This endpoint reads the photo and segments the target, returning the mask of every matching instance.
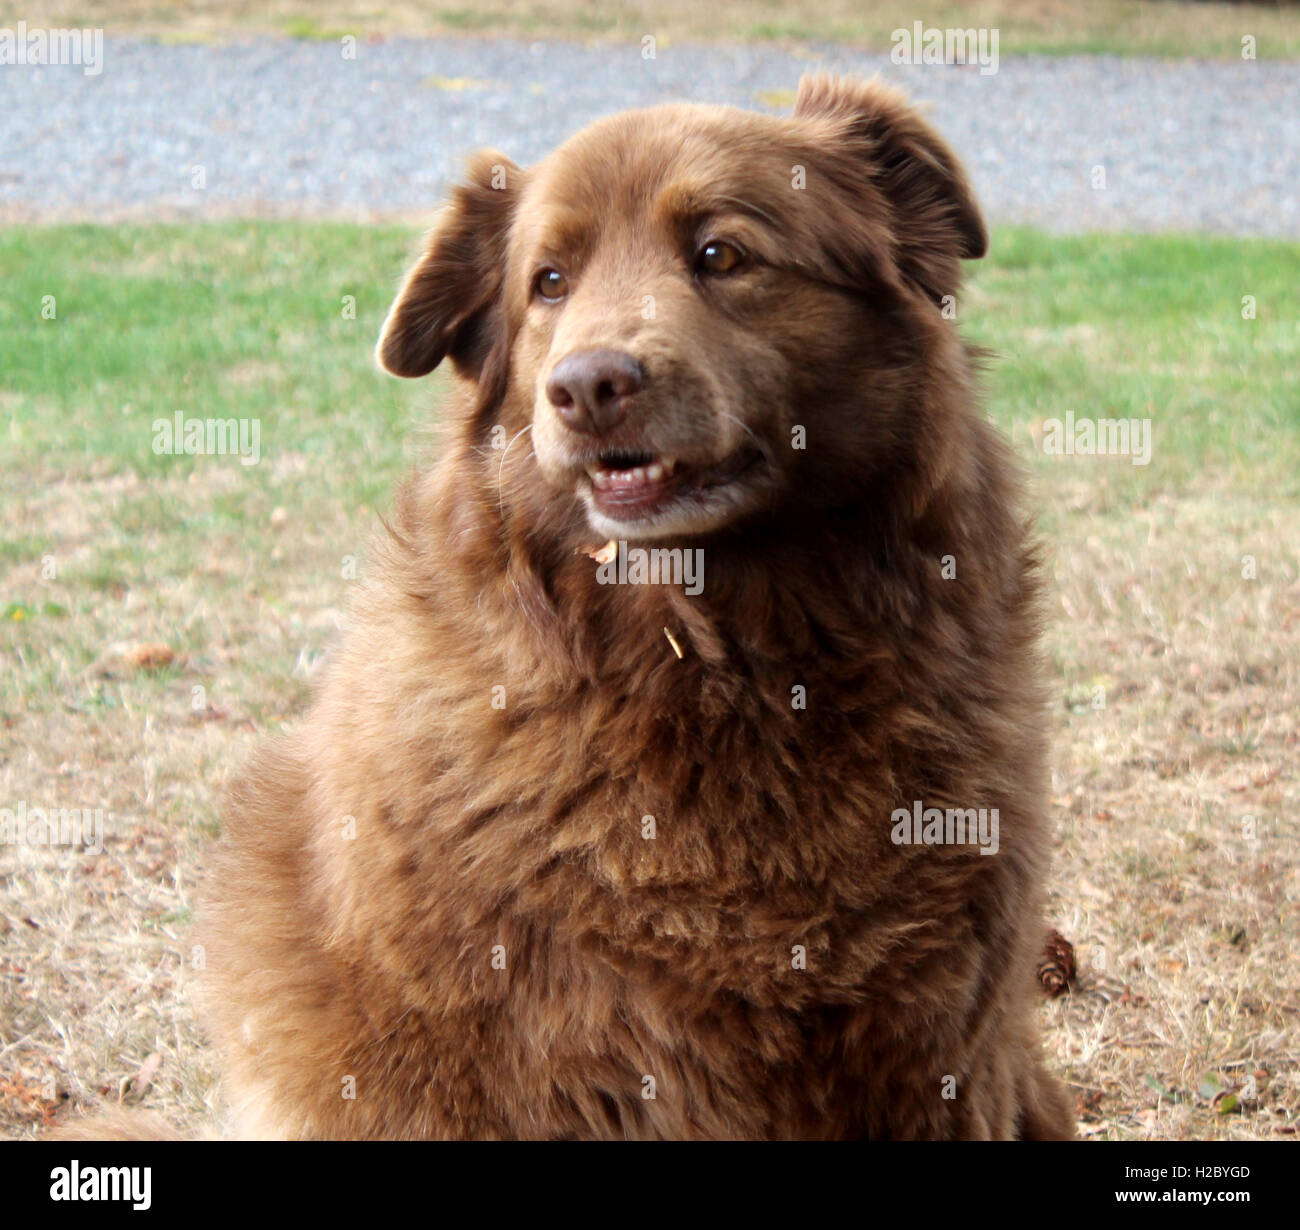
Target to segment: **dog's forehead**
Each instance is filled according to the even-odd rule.
[[[761,191],[768,180],[774,188],[789,180],[787,162],[778,151],[789,143],[790,121],[728,107],[676,104],[622,113],[596,122],[567,141],[530,171],[523,212],[526,217],[530,208],[594,217],[644,215],[675,190],[719,197]]]

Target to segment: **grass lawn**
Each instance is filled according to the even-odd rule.
[[[719,0],[704,6],[693,0],[401,0],[361,10],[340,0],[191,0],[182,7],[153,0],[38,0],[23,11],[29,26],[95,25],[113,33],[147,33],[171,41],[207,41],[254,32],[284,33],[298,38],[336,40],[344,35],[469,33],[528,38],[632,39],[653,35],[663,46],[675,40],[710,43],[722,40],[842,43],[877,48],[890,48],[892,31],[922,18],[928,28],[997,28],[1000,54],[1071,53],[1238,58],[1244,36],[1253,36],[1258,58],[1293,58],[1300,55],[1300,15],[1290,0],[1274,5],[1136,0],[935,0],[922,10],[902,7],[891,0]]]
[[[395,382],[373,368],[370,347],[417,236],[399,227],[247,222],[205,226],[9,228],[0,235],[0,806],[104,808],[106,857],[0,846],[0,1133],[28,1135],[68,1096],[120,1092],[154,1053],[162,1065],[125,1094],[193,1123],[215,1096],[186,993],[191,893],[219,813],[218,795],[252,741],[302,711],[312,670],[338,624],[394,480],[428,445],[441,381]],[[1300,974],[1293,931],[1300,888],[1297,631],[1300,626],[1300,333],[1294,309],[1300,245],[1177,237],[1059,237],[1000,229],[961,306],[963,330],[992,351],[988,407],[1026,461],[1049,564],[1047,652],[1056,694],[1052,805],[1058,836],[1051,922],[1077,945],[1081,974],[1073,993],[1043,1006],[1050,1052],[1077,1094],[1083,1131],[1103,1137],[1264,1137],[1300,1128]],[[1151,419],[1151,463],[1045,455],[1052,420],[1075,416]],[[258,421],[260,460],[156,454],[154,422],[185,416]],[[1217,1114],[1197,1089],[1208,1072],[1244,1089],[1241,1114]]]

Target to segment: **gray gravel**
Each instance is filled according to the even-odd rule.
[[[11,218],[263,214],[368,216],[431,210],[469,151],[487,143],[529,163],[591,118],[624,108],[675,99],[719,101],[764,110],[763,93],[792,91],[801,73],[813,67],[883,76],[933,104],[933,117],[967,161],[992,220],[1031,222],[1057,229],[1190,229],[1237,234],[1300,235],[1300,64],[1268,62],[1169,62],[1102,57],[1004,58],[993,76],[972,67],[895,67],[886,57],[827,46],[799,53],[773,47],[662,46],[654,60],[643,59],[639,47],[463,38],[362,42],[348,61],[336,43],[265,39],[224,45],[167,46],[131,39],[106,39],[102,74],[90,77],[77,67],[0,67],[0,213]],[[1106,167],[1106,189],[1091,187],[1092,168]],[[203,168],[204,187],[193,187],[195,167]]]

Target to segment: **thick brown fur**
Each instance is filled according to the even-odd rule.
[[[260,753],[234,793],[203,910],[207,1026],[219,1049],[240,1135],[315,1138],[1069,1138],[1074,1128],[1063,1093],[1039,1059],[1034,980],[1048,851],[1043,708],[1036,655],[1038,577],[1006,448],[977,409],[975,360],[939,307],[987,241],[978,208],[953,154],[897,95],[877,85],[811,78],[787,120],[690,105],[630,113],[594,125],[528,172],[489,152],[476,158],[395,303],[378,354],[390,371],[419,376],[449,356],[459,372],[442,459],[407,485],[306,723]],[[701,465],[753,437],[762,447],[759,468],[690,532],[666,533],[656,545],[704,549],[705,589],[693,598],[679,585],[598,585],[589,550],[609,536],[574,491],[581,459],[539,390],[561,355],[596,345],[634,353],[649,377],[620,433]],[[998,808],[1000,849],[893,843],[891,814],[918,801],[931,808]],[[741,275],[708,283],[690,272],[692,247],[718,224],[750,255]],[[537,264],[565,264],[568,299],[552,306],[531,293]]]

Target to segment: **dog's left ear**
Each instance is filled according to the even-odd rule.
[[[823,140],[842,167],[853,166],[861,184],[883,197],[892,212],[891,236],[900,271],[934,295],[952,293],[960,276],[957,260],[981,258],[987,251],[988,235],[982,215],[957,156],[900,92],[874,81],[865,82],[810,74],[801,79],[793,117],[820,122]]]
[[[384,323],[376,350],[377,361],[392,375],[417,378],[430,372],[449,356],[463,374],[477,379],[502,327],[500,297],[504,278],[508,232],[524,174],[508,157],[486,149],[472,159],[465,182],[456,187],[425,242],[423,253],[406,277]]]

